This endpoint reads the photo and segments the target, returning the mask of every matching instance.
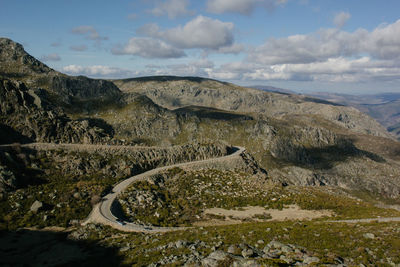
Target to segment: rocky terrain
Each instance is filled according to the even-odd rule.
[[[75,143],[106,143],[111,139],[113,132],[104,122],[88,119],[72,120],[60,109],[45,101],[31,89],[27,88],[25,84],[5,79],[0,80],[0,123],[2,126],[0,129],[1,143],[21,142],[52,142]]]
[[[157,167],[178,163],[209,158],[227,154],[229,148],[221,144],[190,144],[165,148],[123,147],[89,145],[76,147],[63,145],[47,145],[36,144],[23,146],[17,145],[0,147],[0,195],[1,203],[0,207],[5,217],[0,219],[0,223],[3,227],[14,228],[26,225],[55,226],[67,226],[87,216],[92,206],[98,202],[100,198],[111,190],[113,184],[129,177]]]
[[[25,52],[22,46],[6,38],[0,38],[0,241],[0,265],[23,265],[32,262],[42,265],[96,264],[154,266],[164,265],[211,266],[276,266],[322,264],[329,266],[376,265],[399,265],[398,222],[366,223],[349,226],[337,220],[386,217],[399,217],[399,212],[381,203],[396,205],[400,202],[400,144],[377,121],[355,109],[304,96],[261,91],[203,78],[162,76],[109,81],[69,76],[53,70]],[[81,224],[91,211],[112,191],[113,187],[128,178],[158,167],[224,156],[234,152],[234,146],[246,147],[239,165],[223,164],[216,159],[207,161],[207,165],[174,168],[133,184],[117,198],[127,221],[147,226],[193,226],[173,233],[126,233],[95,223]],[[294,220],[272,221],[267,210],[285,210],[294,205],[309,212],[326,211],[331,217],[306,221]],[[235,225],[221,215],[205,212],[213,207],[231,211],[252,208],[263,208],[267,212],[245,219],[235,219]],[[32,246],[40,247],[25,257],[17,257]],[[48,240],[49,247],[36,240]],[[64,257],[58,252],[65,249]]]
[[[134,92],[144,94],[160,105],[171,109],[189,106],[198,106],[215,108],[230,111],[246,113],[256,113],[266,115],[270,117],[283,118],[287,115],[297,114],[312,115],[317,115],[336,124],[356,132],[388,137],[388,135],[384,128],[364,114],[353,108],[345,107],[340,107],[323,103],[319,100],[301,96],[295,95],[264,92],[255,89],[240,87],[232,84],[219,82],[214,80],[191,77],[159,76],[113,81],[123,92]]]

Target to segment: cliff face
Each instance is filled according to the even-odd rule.
[[[16,136],[14,141],[24,141],[47,142],[86,143],[96,143],[105,142],[110,139],[112,135],[112,131],[96,126],[96,120],[72,120],[65,115],[61,110],[42,100],[32,89],[28,89],[23,83],[0,79],[0,131],[2,142],[7,142],[11,138],[10,133],[14,132]]]

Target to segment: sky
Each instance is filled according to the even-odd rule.
[[[152,0],[78,0],[0,0],[0,36],[9,38],[24,45],[26,51],[56,70],[72,75],[83,75],[95,78],[125,78],[158,75],[197,76],[231,82],[241,85],[259,85],[280,87],[303,93],[322,92],[365,94],[388,92],[400,92],[400,0]]]

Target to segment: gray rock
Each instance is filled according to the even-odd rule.
[[[295,261],[291,258],[285,255],[281,255],[280,258],[282,260],[289,264],[295,263],[293,262]]]
[[[227,252],[231,254],[235,254],[239,253],[240,249],[237,245],[230,245],[228,248]]]
[[[303,259],[303,263],[306,264],[317,263],[321,260],[317,257],[313,257],[306,255],[305,255]]]
[[[182,240],[178,240],[177,242],[176,240],[175,247],[179,249],[185,247],[187,245],[187,241]]]
[[[268,244],[271,248],[275,248],[280,249],[283,245],[284,247],[284,244],[278,241],[272,241]]]
[[[258,267],[262,266],[262,265],[253,260],[248,260],[242,259],[244,260],[239,260],[235,261],[232,263],[232,267]]]
[[[287,253],[293,252],[294,250],[290,247],[286,245],[283,245],[280,249],[282,252]]]
[[[229,254],[223,251],[219,250],[213,252],[207,257],[213,259],[214,259],[218,261],[222,261],[227,259],[228,257],[229,259]]]
[[[218,261],[214,259],[208,258],[206,258],[201,261],[202,266],[207,267],[218,267]]]
[[[367,233],[363,234],[363,237],[367,239],[374,239],[375,237],[376,236],[372,233]]]
[[[129,250],[131,248],[128,246],[124,246],[126,247],[122,247],[120,250],[120,252],[125,252]]]
[[[36,213],[42,209],[43,207],[43,203],[37,200],[31,205],[30,210],[31,211],[34,213]]]
[[[210,255],[201,261],[202,265],[202,266],[213,267],[217,267],[219,264],[219,262],[229,259],[229,254],[223,251],[218,250],[213,252]]]
[[[255,253],[254,252],[251,248],[246,248],[244,249],[243,249],[241,253],[244,258],[248,258],[252,257]]]

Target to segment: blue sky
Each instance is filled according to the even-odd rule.
[[[0,36],[10,38],[24,45],[28,52],[54,69],[73,75],[84,75],[96,78],[122,78],[153,75],[171,75],[207,77],[243,85],[270,85],[302,92],[325,91],[360,94],[390,91],[400,93],[400,0],[375,1],[371,0],[176,0],[96,1],[0,0]]]

